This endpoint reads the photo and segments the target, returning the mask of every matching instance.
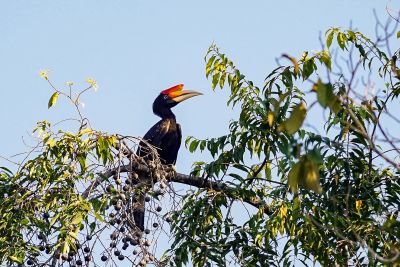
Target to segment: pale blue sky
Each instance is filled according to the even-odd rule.
[[[372,13],[374,7],[380,15],[385,16],[386,1],[361,0],[315,1],[194,1],[79,1],[75,0],[63,1],[48,0],[34,1],[2,1],[0,5],[0,100],[0,120],[2,125],[0,135],[0,155],[7,156],[25,150],[21,136],[27,136],[37,121],[45,119],[54,121],[71,116],[73,110],[61,100],[54,109],[47,110],[47,101],[52,92],[46,82],[37,75],[41,69],[50,69],[50,78],[61,88],[69,79],[82,86],[86,77],[94,77],[100,85],[99,92],[86,95],[84,112],[96,129],[130,135],[143,135],[157,119],[151,112],[152,101],[161,90],[178,83],[184,83],[188,88],[202,91],[206,95],[189,100],[174,109],[185,136],[192,135],[203,138],[219,135],[226,132],[229,119],[235,116],[226,105],[226,92],[212,92],[204,74],[204,54],[213,41],[224,51],[251,80],[261,83],[266,74],[276,66],[275,59],[283,53],[298,55],[304,50],[319,50],[318,35],[331,26],[348,26],[351,19],[356,27],[366,33],[373,33],[374,20]],[[178,165],[179,171],[186,172],[196,157],[181,149]]]
[[[83,111],[95,129],[129,135],[141,136],[159,119],[152,114],[151,107],[153,100],[161,90],[182,82],[187,88],[202,91],[204,96],[193,98],[175,108],[174,112],[182,126],[184,138],[189,135],[203,138],[216,136],[226,133],[229,121],[237,113],[226,107],[227,91],[212,92],[210,82],[206,80],[203,59],[210,44],[214,42],[233,60],[241,71],[260,85],[267,74],[276,66],[275,58],[285,53],[297,56],[304,50],[320,50],[318,38],[320,33],[332,26],[346,27],[351,23],[362,32],[372,35],[374,31],[373,7],[385,19],[387,0],[333,0],[239,1],[180,1],[64,0],[8,1],[2,0],[0,4],[0,123],[0,155],[7,156],[27,150],[21,137],[27,138],[37,121],[46,119],[54,122],[73,115],[73,109],[61,100],[54,109],[47,110],[47,102],[53,91],[38,74],[41,69],[50,69],[50,79],[60,88],[64,86],[66,81],[74,81],[77,86],[84,86],[86,77],[95,77],[100,87],[97,93],[92,92],[84,96],[85,107]],[[177,164],[178,172],[188,172],[192,162],[205,157],[189,154],[182,146]],[[0,164],[7,164],[0,159]]]

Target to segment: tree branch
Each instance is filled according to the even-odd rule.
[[[203,178],[175,172],[171,167],[168,171],[163,170],[167,181],[198,187],[196,188],[211,189],[219,192],[223,192],[230,198],[236,200],[240,200],[256,208],[264,208],[264,213],[271,216],[272,212],[264,201],[258,197],[250,197],[252,191],[240,188],[240,189],[227,185],[226,183],[213,181]],[[118,172],[136,172],[148,176],[155,171],[144,165],[136,162],[130,164],[124,165],[98,174],[98,176],[82,194],[82,197],[88,198],[91,192],[95,190],[101,183]],[[143,182],[138,182],[132,187],[137,188],[143,186]],[[157,182],[157,179],[153,177],[153,182]],[[156,177],[156,175],[152,176]]]

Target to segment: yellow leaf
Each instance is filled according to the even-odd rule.
[[[52,138],[50,138],[47,143],[49,146],[49,147],[53,147],[56,143],[56,141]]]
[[[77,224],[81,222],[83,218],[81,213],[76,214],[78,215],[74,215],[76,216],[72,219],[71,224]]]
[[[298,180],[300,175],[301,163],[302,162],[297,162],[291,169],[289,172],[288,176],[288,180],[289,188],[290,188],[292,192],[296,193],[298,190]]]
[[[346,126],[343,130],[343,139],[345,140],[349,131],[349,126]]]
[[[274,113],[272,112],[268,112],[267,118],[269,126],[272,127],[274,119]]]
[[[51,97],[49,100],[48,104],[48,108],[49,108],[55,105],[59,96],[59,92],[55,92]]]
[[[297,60],[293,57],[290,56],[286,54],[282,54],[282,57],[286,58],[290,60],[294,66],[294,72],[296,75],[299,71],[299,66]]]
[[[95,90],[93,91],[97,91],[98,87],[97,81],[96,80],[92,78],[88,78],[87,80],[86,78],[86,82]]]
[[[280,211],[280,217],[282,218],[286,217],[287,213],[287,207],[283,206],[281,206]]]
[[[84,129],[78,133],[80,134],[78,135],[83,135],[88,133],[92,133],[94,131],[92,129],[88,128]]]
[[[288,134],[293,134],[299,130],[304,121],[305,120],[307,111],[306,106],[304,102],[302,102],[296,106],[293,110],[290,116],[284,123],[284,127],[286,130]]]
[[[320,180],[318,165],[314,161],[310,159],[306,156],[303,156],[300,161],[295,164],[290,171],[288,175],[288,181],[289,187],[295,194],[298,190],[298,185],[306,189],[312,190],[317,193],[322,193],[322,189],[320,185],[319,178]]]
[[[40,77],[41,77],[46,80],[48,80],[48,76],[49,72],[48,70],[43,70],[39,72]]]
[[[312,190],[317,193],[322,193],[322,189],[320,185],[320,181],[319,170],[318,166],[314,161],[309,159],[305,156],[304,159],[302,163],[302,171],[303,175],[302,176],[300,180],[299,178],[299,185],[303,186],[304,188]]]
[[[357,200],[355,203],[356,208],[357,212],[360,212],[362,205],[362,200]]]
[[[293,211],[299,210],[301,207],[301,201],[299,197],[300,196],[296,196],[293,200]]]

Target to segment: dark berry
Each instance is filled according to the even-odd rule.
[[[122,247],[123,250],[126,250],[129,246],[128,242],[127,244],[126,242]]]
[[[89,247],[85,247],[84,250],[85,253],[89,253],[90,252],[90,248]]]
[[[115,250],[114,253],[115,256],[119,256],[121,254],[119,250]]]
[[[115,216],[115,214],[114,213],[110,213],[109,216],[110,218],[114,218]]]
[[[111,248],[115,248],[116,247],[116,243],[115,242],[111,242],[110,245]]]
[[[26,263],[28,264],[26,265],[33,265],[34,262],[30,259],[28,259]]]
[[[84,256],[86,257],[84,258],[86,262],[88,262],[92,260],[92,257],[90,255],[86,255],[88,256]]]
[[[109,193],[111,193],[113,189],[114,188],[110,185],[109,184],[106,188],[106,191]]]
[[[117,239],[118,235],[116,232],[113,232],[110,236],[111,239],[113,240]]]
[[[133,250],[132,254],[133,252],[133,255],[137,255],[138,254],[137,250]]]
[[[153,227],[156,228],[160,225],[157,223],[153,223]]]
[[[150,196],[146,196],[145,199],[146,202],[149,202],[151,200]]]
[[[44,251],[45,249],[46,248],[42,245],[41,245],[37,248],[41,251]]]
[[[120,261],[124,260],[125,257],[123,255],[119,255],[118,258]]]
[[[101,259],[103,262],[107,261],[108,257],[105,255],[104,254],[101,258]]]
[[[124,233],[126,229],[125,228],[124,226],[121,226],[119,230],[120,230],[121,233]]]
[[[124,187],[123,185],[123,191],[127,192],[127,190],[128,192],[130,188],[128,187],[130,186],[125,185]]]
[[[134,246],[138,245],[138,240],[134,239],[133,238],[130,242],[130,244]]]
[[[76,260],[76,265],[81,266],[82,266],[83,263],[81,259],[77,259],[79,260]]]
[[[161,206],[157,206],[156,209],[157,212],[159,212],[163,209],[162,208]]]
[[[144,233],[145,231],[145,234],[149,234],[150,232],[150,230],[149,229],[145,229]]]

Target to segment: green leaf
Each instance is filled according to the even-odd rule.
[[[97,219],[101,222],[104,222],[103,216],[102,218],[101,215],[99,213],[95,211],[94,214]]]
[[[226,72],[223,72],[219,81],[219,85],[221,89],[225,86],[224,85],[226,78]]]
[[[59,92],[55,92],[51,97],[49,100],[48,104],[48,108],[49,108],[55,105],[59,96]]]
[[[315,69],[315,67],[314,58],[311,58],[303,63],[303,67],[302,71],[303,79],[304,80],[308,79],[314,71]]]
[[[217,74],[216,73],[213,77],[212,82],[212,89],[214,90],[216,87],[218,83],[220,77],[220,73]]]
[[[307,111],[306,106],[304,102],[302,102],[296,106],[293,110],[290,116],[283,124],[284,124],[284,128],[287,132],[287,133],[291,135],[298,131],[303,123],[306,116]]]
[[[79,214],[76,214],[73,218],[71,222],[71,224],[79,224],[83,219],[82,213],[77,213]]]
[[[290,190],[294,193],[296,193],[298,190],[298,182],[301,172],[301,162],[297,162],[291,169],[289,172],[288,177],[288,183]]]
[[[343,33],[339,32],[337,36],[337,41],[339,46],[343,51],[345,47],[345,35]]]
[[[325,50],[320,54],[320,58],[319,58],[321,62],[325,64],[326,67],[330,70],[331,70],[332,62],[331,57],[328,51],[329,50]]]
[[[332,30],[327,37],[326,44],[327,42],[327,47],[329,48],[331,46],[334,35],[334,31]]]
[[[86,157],[84,155],[81,155],[77,156],[77,158],[79,162],[81,168],[81,172],[85,172],[86,168]]]
[[[15,256],[11,256],[9,257],[10,259],[11,260],[18,263],[22,264],[23,263],[23,259],[19,257]]]
[[[396,37],[397,35],[397,39],[400,39],[400,31],[398,31]]]
[[[312,190],[317,193],[322,193],[322,189],[320,183],[319,169],[317,164],[308,156],[302,156],[299,162],[298,162],[293,166],[288,175],[288,184],[291,191],[295,193],[298,191],[298,186],[302,187],[306,189]]]
[[[296,75],[299,71],[299,66],[297,60],[293,57],[290,56],[286,54],[282,54],[282,57],[286,58],[290,60],[294,66],[294,72]]]
[[[199,140],[194,140],[190,143],[189,150],[192,154],[195,150],[196,150],[199,143]]]
[[[334,95],[333,94],[333,89],[331,84],[325,84],[319,79],[316,85],[317,97],[318,101],[324,109],[325,108],[329,105],[328,104],[332,99]]]
[[[318,193],[322,193],[322,189],[320,183],[319,169],[317,164],[312,160],[308,157],[304,157],[302,161],[301,169],[302,173],[299,180],[299,185],[307,189],[313,190],[314,192]]]

